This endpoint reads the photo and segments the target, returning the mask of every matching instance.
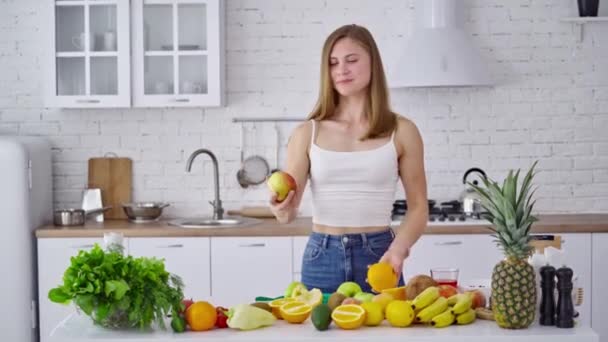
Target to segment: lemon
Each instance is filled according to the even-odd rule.
[[[332,320],[336,323],[337,326],[343,329],[357,329],[365,322],[366,314],[365,310],[362,306],[354,304],[349,304],[345,305],[340,305],[334,309],[331,315]]]
[[[383,314],[385,313],[386,306],[392,301],[396,299],[391,295],[392,294],[386,292],[382,292],[382,293],[375,296],[372,300],[372,302],[374,302],[378,303],[382,306]]]
[[[280,308],[280,313],[284,320],[290,323],[296,323],[296,324],[304,322],[310,315],[312,310],[312,307],[306,303],[298,301],[293,301],[282,305]]]
[[[396,287],[398,283],[398,279],[397,275],[394,271],[393,267],[389,264],[384,262],[374,264],[369,267],[367,273],[367,282],[375,292],[381,292],[382,290]]]
[[[296,297],[294,298],[298,301],[300,301],[308,304],[313,308],[317,306],[322,303],[323,298],[323,294],[320,289],[315,288],[309,291],[305,290],[303,293]]]
[[[414,311],[410,303],[406,301],[400,300],[394,300],[389,303],[386,308],[386,317],[390,324],[395,327],[406,327],[410,325],[413,321],[415,316]]]
[[[279,298],[281,299],[276,299],[267,304],[272,308],[272,314],[278,319],[283,319],[280,312],[280,307],[285,304],[291,302],[295,301],[295,299],[293,298]]]
[[[364,308],[366,314],[365,326],[376,326],[380,324],[384,319],[383,309],[381,304],[376,302],[365,302],[360,305]]]

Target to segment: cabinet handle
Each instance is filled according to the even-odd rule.
[[[265,247],[265,243],[252,243],[250,244],[240,244],[239,247]]]
[[[177,102],[184,103],[190,102],[190,99],[186,98],[180,98],[176,99],[173,99],[173,102]]]
[[[87,103],[89,104],[100,103],[100,100],[94,99],[80,99],[75,101],[77,102],[75,103]]]
[[[460,241],[446,241],[442,242],[435,242],[435,245],[438,246],[447,246],[460,245],[464,242]]]
[[[182,248],[184,247],[183,244],[170,244],[168,245],[160,245],[156,247],[158,248]]]
[[[69,248],[76,249],[89,248],[93,248],[94,246],[94,244],[84,244],[82,245],[78,245],[72,246]]]

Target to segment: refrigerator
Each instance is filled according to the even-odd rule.
[[[42,137],[14,137],[0,136],[0,221],[2,237],[0,239],[0,270],[2,270],[2,286],[0,290],[0,300],[4,313],[0,322],[0,341],[16,341],[23,342],[38,341],[36,242],[34,233],[35,229],[52,221],[52,168],[50,142]]]

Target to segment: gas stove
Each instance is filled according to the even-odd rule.
[[[438,207],[435,200],[428,200],[429,212],[429,226],[442,225],[480,225],[489,224],[490,222],[480,217],[480,214],[472,215],[466,215],[462,209],[462,202],[455,200],[441,202]],[[407,200],[396,200],[393,204],[391,225],[398,225],[404,217],[407,211]]]

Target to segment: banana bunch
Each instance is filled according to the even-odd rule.
[[[430,323],[435,327],[439,328],[448,326],[454,323],[454,322],[459,325],[465,325],[474,322],[476,318],[476,312],[472,308],[472,299],[470,295],[466,293],[462,294],[456,294],[447,299],[448,304],[450,307],[449,311],[434,317],[433,318]]]
[[[412,302],[412,307],[416,313],[416,322],[421,323],[428,323],[437,328],[446,327],[455,323],[461,325],[469,324],[476,320],[476,312],[472,308],[472,297],[468,294],[457,294],[447,299],[440,296],[438,287],[429,287],[417,296]]]

